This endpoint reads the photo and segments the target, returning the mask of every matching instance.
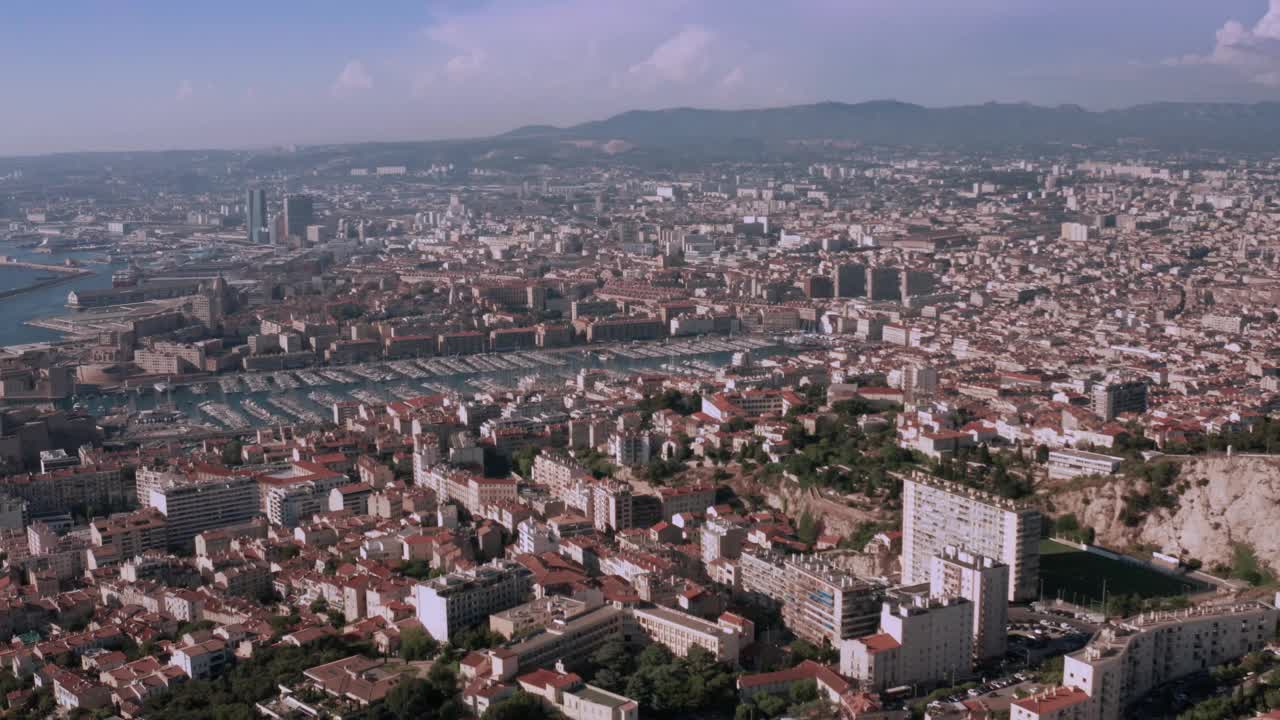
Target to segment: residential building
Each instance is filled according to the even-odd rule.
[[[792,557],[785,562],[786,588],[782,610],[783,618],[788,628],[800,637],[818,644],[828,643],[833,647],[838,646],[841,640],[871,634],[875,631],[883,594],[879,587],[863,580],[815,555]]]
[[[636,608],[631,611],[633,621],[638,630],[651,640],[667,647],[677,656],[686,656],[692,647],[702,647],[720,661],[736,665],[743,644],[740,630],[728,624],[718,624],[669,608],[656,606],[645,608]]]
[[[1034,599],[1038,593],[1040,528],[1042,515],[1035,508],[988,493],[915,473],[904,480],[903,499],[903,584],[911,585],[930,582],[933,558],[944,553],[947,546],[991,558],[1009,567],[1009,601],[1014,602]]]
[[[168,525],[168,543],[170,547],[191,547],[195,536],[207,530],[246,523],[260,513],[258,484],[252,475],[228,475],[208,478],[177,476],[171,478],[151,490],[148,505],[157,509],[164,514]]]
[[[973,608],[970,602],[962,598],[931,598],[926,585],[893,590],[882,606],[878,633],[846,640],[841,645],[841,673],[858,681],[864,689],[880,690],[906,685],[954,685],[970,675],[973,655]]]
[[[960,597],[970,601],[973,612],[973,641],[974,659],[979,662],[1004,657],[1007,646],[1008,608],[1008,567],[990,558],[970,553],[949,546],[944,549],[943,554],[932,559],[930,583],[930,594],[936,598]]]
[[[448,641],[453,634],[487,619],[490,614],[513,607],[525,601],[532,587],[532,573],[519,563],[503,560],[494,560],[473,570],[457,571],[415,586],[414,597],[418,620],[432,637],[442,642]]]

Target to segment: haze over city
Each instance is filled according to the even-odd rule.
[[[147,2],[15,3],[0,30],[0,89],[10,101],[0,120],[0,155],[84,150],[256,147],[278,144],[476,137],[531,124],[573,124],[629,110],[682,106],[740,108],[826,101],[895,99],[934,107],[994,101],[1111,108],[1155,101],[1262,101],[1275,99],[1280,78],[1280,9],[1262,0],[1155,0],[1051,2],[1036,0],[972,0],[964,2],[850,0],[785,3],[657,0],[649,3],[536,0],[521,2],[444,2],[396,0],[365,6],[327,0],[313,3],[221,3],[216,6]]]
[[[162,3],[10,2],[0,26],[0,632],[0,720],[1280,720],[1280,0],[897,0],[752,0]]]

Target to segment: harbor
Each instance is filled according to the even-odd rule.
[[[633,343],[604,350],[577,348],[557,351],[539,350],[374,362],[341,366],[234,374],[182,383],[157,382],[124,389],[82,393],[74,399],[75,404],[98,416],[114,416],[119,423],[142,425],[148,435],[162,431],[177,435],[205,431],[238,431],[277,425],[318,425],[333,421],[335,403],[356,402],[377,405],[432,394],[472,395],[503,392],[543,384],[562,384],[576,381],[579,371],[588,370],[624,375],[654,372],[697,378],[730,362],[736,353],[762,358],[792,352],[776,340],[759,337],[731,338],[694,338],[655,343]],[[169,421],[159,428],[151,419],[161,412]]]

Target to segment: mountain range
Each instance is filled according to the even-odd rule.
[[[543,125],[522,127],[493,139],[498,140],[622,140],[642,145],[683,144],[734,141],[780,142],[825,139],[884,144],[995,145],[1065,143],[1108,144],[1124,141],[1193,147],[1256,148],[1280,147],[1280,103],[1153,103],[1106,111],[1092,111],[1073,105],[1048,107],[1025,104],[988,104],[934,108],[890,100],[853,103],[828,102],[763,109],[717,110],[686,108],[627,112],[605,119],[562,128]]]

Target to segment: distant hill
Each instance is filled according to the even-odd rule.
[[[874,101],[854,104],[831,102],[752,110],[714,110],[687,108],[627,112],[605,119],[568,127],[528,126],[499,137],[506,139],[621,139],[648,145],[744,140],[771,142],[830,139],[889,144],[929,144],[990,145],[1068,143],[1112,143],[1122,140],[1141,140],[1160,145],[1176,144],[1197,147],[1280,147],[1280,103],[1235,104],[1227,103],[1156,103],[1115,110],[1093,112],[1074,105],[1047,107],[1024,104],[989,104],[935,108],[894,101]]]

